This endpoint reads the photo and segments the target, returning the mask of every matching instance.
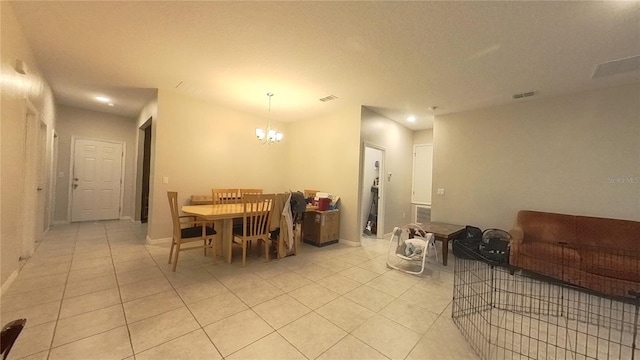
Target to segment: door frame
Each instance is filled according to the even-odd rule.
[[[125,171],[126,167],[126,142],[117,140],[95,138],[71,135],[71,148],[69,165],[68,194],[67,223],[71,223],[73,207],[73,183],[75,159],[75,148],[77,140],[84,140],[104,142],[119,144],[121,144],[123,149],[121,165],[121,175],[120,180],[121,182],[119,198],[119,207],[118,218],[121,219],[123,210],[125,181],[126,177]]]
[[[139,127],[139,136],[142,140],[142,153],[138,160],[141,161],[141,171],[142,173],[140,179],[141,184],[140,191],[140,195],[136,201],[139,201],[140,207],[140,211],[135,215],[140,215],[140,223],[147,223],[149,217],[150,207],[149,205],[151,185],[151,156],[153,131],[153,117],[149,117],[149,119]],[[146,221],[143,220],[145,201],[144,196],[147,196],[146,204],[147,206]],[[147,132],[149,135],[147,138]]]
[[[20,258],[29,258],[33,253],[35,249],[35,243],[44,233],[44,229],[39,227],[40,222],[38,219],[44,220],[45,212],[45,208],[39,205],[46,204],[47,199],[45,197],[44,202],[39,202],[39,195],[36,190],[40,185],[38,182],[42,178],[46,184],[46,172],[47,164],[46,157],[40,159],[47,150],[47,140],[48,125],[41,118],[39,112],[30,100],[26,97],[23,119],[24,117],[24,128],[25,140],[23,154],[25,166],[22,193],[23,197],[22,216],[22,227],[20,243]],[[46,197],[46,192],[41,195]],[[44,144],[41,143],[44,138]]]
[[[59,137],[57,132],[54,128],[51,138],[52,143],[51,146],[51,167],[49,184],[48,189],[49,187],[49,218],[44,220],[48,221],[48,227],[50,228],[55,222],[55,218],[56,190],[58,174],[57,173],[58,164],[59,142]]]
[[[366,160],[365,157],[365,148],[371,148],[382,152],[381,161],[379,168],[379,175],[378,194],[379,198],[378,205],[377,228],[376,239],[384,238],[385,234],[385,229],[384,225],[385,219],[385,200],[386,180],[385,175],[386,173],[385,168],[386,148],[373,143],[363,141],[361,149],[360,173],[359,200],[360,198],[359,205],[360,211],[358,211],[359,216],[358,219],[360,235],[364,229],[367,222],[363,222],[363,210],[364,212],[361,196],[365,188],[370,189],[371,184],[364,184],[363,178]]]

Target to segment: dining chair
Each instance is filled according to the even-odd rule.
[[[186,215],[180,216],[178,210],[178,196],[177,192],[169,191],[167,193],[171,214],[173,226],[173,234],[168,263],[171,264],[173,259],[173,267],[172,272],[176,271],[179,255],[181,251],[203,248],[206,257],[206,249],[211,248],[213,252],[214,263],[216,260],[216,252],[214,244],[213,244],[218,237],[215,238],[216,232],[212,226],[207,226],[207,223],[196,217],[191,215]],[[204,245],[198,246],[181,247],[184,244],[194,242],[202,241]],[[173,256],[175,247],[175,259]]]
[[[212,188],[212,198],[213,204],[224,204],[241,203],[241,197],[240,193],[238,189],[234,189]]]
[[[263,193],[263,189],[239,189],[240,195],[241,197],[246,194],[261,194]]]
[[[241,227],[234,227],[234,240],[242,246],[242,267],[246,265],[247,244],[253,240],[265,242],[265,256],[267,263],[269,260],[269,234],[271,209],[273,205],[275,194],[247,194],[242,197],[243,213],[243,222]]]
[[[190,201],[190,205],[208,205],[213,204],[213,200],[211,196],[212,195],[191,195]]]
[[[26,325],[27,319],[20,319],[14,320],[4,325],[1,331],[0,342],[0,352],[3,360],[7,358],[12,347],[16,341],[18,337]]]

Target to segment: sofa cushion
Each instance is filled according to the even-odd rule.
[[[637,253],[625,252],[621,251],[617,253],[595,251],[593,250],[581,250],[582,260],[582,266],[583,270],[589,273],[620,279],[632,281],[636,281],[640,280],[640,259]]]
[[[576,216],[577,228],[577,237],[579,242],[584,245],[609,249],[632,251],[638,252],[640,248],[640,222],[634,221],[614,219],[580,216]]]
[[[570,215],[523,210],[519,211],[517,220],[518,224],[524,231],[524,243],[531,242],[535,242],[556,243],[560,241],[572,244],[576,242],[576,216]]]
[[[543,243],[540,242],[536,243],[524,243],[520,245],[519,250],[522,254],[532,257],[535,257],[546,260],[552,263],[558,264],[562,263],[569,264],[575,262],[575,266],[578,267],[580,256],[578,252],[571,248],[549,243]]]

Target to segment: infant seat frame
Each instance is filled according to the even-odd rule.
[[[390,239],[386,265],[390,268],[405,272],[410,274],[419,275],[423,273],[425,268],[426,258],[432,248],[438,262],[438,256],[435,244],[435,238],[434,234],[426,232],[419,224],[408,224],[402,227],[395,227],[393,231]],[[412,271],[393,264],[390,260],[393,246],[395,246],[394,256],[404,261],[421,261],[421,271]]]

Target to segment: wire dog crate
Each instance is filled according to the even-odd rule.
[[[640,360],[640,326],[639,322],[640,294],[631,290],[624,296],[613,296],[590,290],[504,264],[498,264],[487,261],[472,260],[475,254],[467,259],[458,257],[454,270],[454,299],[452,309],[453,320],[476,353],[482,360],[497,359],[535,359],[616,360],[623,359]]]

